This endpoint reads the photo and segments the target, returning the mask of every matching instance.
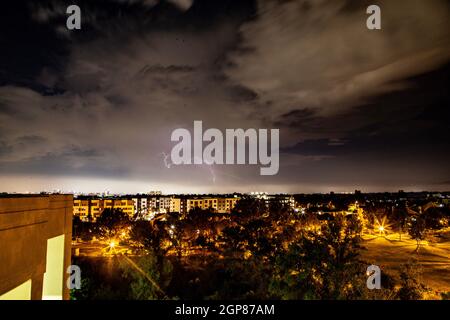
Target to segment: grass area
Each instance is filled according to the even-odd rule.
[[[450,231],[446,231],[437,237],[430,237],[425,241],[423,241],[417,254],[416,250],[416,241],[403,234],[401,242],[399,239],[399,234],[392,234],[380,237],[374,236],[364,236],[363,247],[361,254],[362,258],[369,263],[377,265],[388,273],[397,276],[401,267],[401,265],[416,259],[420,267],[421,275],[419,281],[425,285],[431,290],[426,298],[440,298],[440,294],[446,292],[450,292]]]

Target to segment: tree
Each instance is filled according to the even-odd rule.
[[[235,221],[239,223],[243,223],[247,221],[261,216],[268,212],[267,207],[265,202],[263,199],[259,199],[252,197],[242,197],[236,204],[231,213],[231,217],[233,221]]]
[[[219,241],[222,245],[222,254],[228,257],[237,258],[242,259],[246,248],[245,244],[246,236],[244,232],[244,228],[241,226],[229,226],[224,228],[221,233],[219,237]]]
[[[289,206],[283,203],[277,199],[270,201],[269,206],[269,212],[271,217],[275,220],[280,222],[285,220],[290,216],[291,210]]]
[[[73,239],[81,238],[82,240],[87,241],[91,240],[92,238],[92,231],[97,229],[95,224],[91,222],[83,222],[78,215],[73,217],[72,230],[72,235]]]
[[[361,236],[363,229],[363,224],[357,214],[353,214],[346,217],[346,222],[348,231],[351,235],[359,237],[360,236]]]
[[[251,256],[256,256],[264,260],[270,259],[275,253],[278,246],[281,246],[281,238],[276,237],[277,228],[268,217],[259,217],[252,219],[248,219],[244,222],[234,224],[223,229],[221,235],[219,236],[219,240],[222,245],[222,255],[233,258],[242,258],[247,259]]]
[[[425,221],[421,216],[418,216],[414,218],[413,217],[408,232],[412,239],[416,240],[417,246],[415,250],[417,254],[418,253],[420,246],[420,242],[425,239],[426,230],[426,226]]]
[[[184,220],[183,230],[185,234],[184,235],[190,243],[199,245],[203,248],[211,247],[211,243],[216,235],[216,229],[217,221],[220,217],[210,209],[203,210],[203,209],[196,207],[192,209]]]
[[[130,226],[130,220],[128,215],[119,209],[110,209],[108,208],[103,210],[102,214],[98,217],[96,222],[99,228],[100,235],[108,238],[112,238],[116,236],[126,228]]]
[[[415,261],[402,265],[400,272],[400,287],[397,292],[397,298],[401,300],[417,300],[421,299],[426,288],[419,281],[420,271],[419,266]]]
[[[217,268],[216,274],[219,276],[214,286],[214,294],[208,297],[209,299],[228,300],[242,300],[246,299],[257,300],[262,300],[274,298],[276,297],[268,291],[268,285],[270,281],[271,274],[270,269],[272,267],[260,259],[253,257],[246,260],[230,259],[220,268]]]
[[[404,208],[398,208],[393,211],[392,219],[393,219],[399,233],[399,238],[401,242],[402,239],[402,234],[405,229],[407,225],[408,215],[408,211]]]
[[[168,251],[169,247],[164,244],[165,240],[169,238],[168,234],[163,221],[147,222],[149,221],[136,221],[133,225],[130,235],[131,239],[143,247],[146,251],[151,252],[155,256],[156,260],[156,267],[159,273],[159,274],[163,274],[167,251]]]
[[[307,232],[286,250],[279,253],[275,261],[275,268],[269,291],[283,299],[342,299],[354,296],[358,289],[355,282],[360,274],[360,267],[357,258],[360,239],[349,222],[342,216],[338,216],[322,226],[319,233],[312,231]]]
[[[443,221],[445,221],[445,217],[443,208],[437,207],[429,207],[422,215],[422,216],[425,221],[425,225],[427,229],[435,229],[435,230],[443,228],[444,224]]]

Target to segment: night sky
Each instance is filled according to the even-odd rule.
[[[294,192],[433,190],[450,191],[450,96],[450,2],[425,0],[383,1],[334,1],[278,0],[245,1],[177,0],[165,1],[149,0],[32,1],[2,1],[0,25],[0,191],[17,192],[51,190],[94,192],[146,192],[159,189],[166,193],[245,192],[249,191]],[[165,157],[172,150],[171,132],[178,127],[192,130],[193,120],[202,120],[204,128],[280,128],[280,170],[276,176],[259,176],[259,165],[224,165],[168,166]],[[382,30],[366,29],[366,6],[377,3],[381,8]],[[81,30],[67,30],[65,10],[72,3],[81,7]]]

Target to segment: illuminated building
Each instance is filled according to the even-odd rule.
[[[170,212],[176,212],[181,213],[182,211],[182,199],[178,198],[172,198],[170,204]]]
[[[79,200],[75,199],[73,205],[73,215],[78,216],[79,216],[82,221],[88,221],[89,217],[93,217],[94,215],[92,211],[91,210],[90,204],[90,200]]]
[[[235,207],[237,202],[238,202],[239,198],[218,198],[218,205],[217,212],[220,213],[230,213],[233,208]]]
[[[91,219],[94,223],[99,216],[100,216],[104,209],[118,209],[129,215],[131,218],[135,213],[135,207],[133,199],[116,199],[112,198],[102,199],[94,199],[90,198],[88,199],[75,199],[73,205],[73,214],[80,217],[82,221],[88,221]]]
[[[169,196],[165,196],[157,195],[148,198],[148,206],[150,210],[154,212],[158,212],[163,213],[172,211],[171,210],[171,202],[173,198],[173,197]]]
[[[149,200],[145,197],[135,197],[133,198],[132,198],[134,206],[134,212],[137,217],[144,217],[148,212],[148,204],[147,200]]]
[[[186,199],[186,211],[188,212],[195,208],[199,208],[204,210],[211,209],[216,212],[221,213],[230,213],[235,206],[239,198],[235,197],[229,198],[231,197],[200,197],[198,198],[190,198]]]
[[[82,221],[90,221],[95,222],[105,208],[116,209],[120,209],[131,217],[135,216],[139,219],[147,219],[152,215],[160,213],[176,212],[184,215],[194,208],[199,208],[203,210],[210,209],[218,213],[230,213],[240,198],[236,197],[216,196],[178,196],[172,195],[168,196],[156,195],[136,195],[129,198],[112,199],[114,198],[79,198],[74,200],[73,214],[80,217]]]
[[[69,299],[69,290],[66,284],[69,274],[66,272],[71,263],[71,245],[72,209],[73,199],[72,195],[42,195],[30,196],[8,195],[0,198],[0,300],[31,300],[50,299],[54,300]]]
[[[122,211],[132,217],[134,213],[134,205],[133,200],[129,199],[104,199],[103,208],[104,209],[118,209]]]

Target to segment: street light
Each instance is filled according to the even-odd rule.
[[[376,220],[376,229],[374,230],[378,230],[379,234],[379,236],[386,235],[388,230],[390,226],[386,219],[386,217],[383,217],[381,220],[377,219]]]
[[[378,227],[379,235],[380,236],[385,233],[385,227],[382,225],[381,225]]]

